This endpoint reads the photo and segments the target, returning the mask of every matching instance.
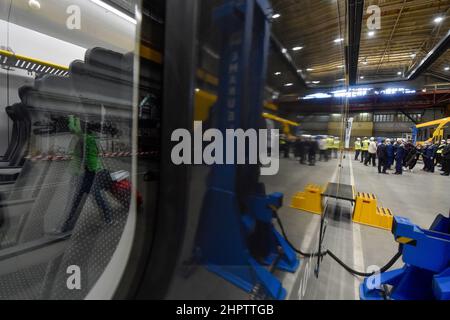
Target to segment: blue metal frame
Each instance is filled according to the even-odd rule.
[[[415,145],[417,141],[418,129],[415,125],[413,128],[412,126],[412,143]]]
[[[439,215],[434,222],[429,230],[423,229],[411,223],[407,218],[395,217],[394,223],[392,231],[396,240],[404,243],[402,248],[403,260],[405,264],[403,268],[381,274],[381,285],[389,285],[393,287],[388,298],[396,300],[450,300],[450,218]],[[381,289],[369,289],[371,280],[368,278],[360,285],[360,298],[364,300],[380,300],[384,299],[383,293]]]
[[[214,166],[211,170],[208,190],[204,202],[196,242],[196,250],[199,259],[208,269],[246,291],[251,292],[257,287],[262,288],[268,296],[274,299],[284,299],[287,293],[277,278],[268,270],[267,265],[274,264],[277,268],[293,272],[299,267],[299,261],[295,253],[272,224],[273,214],[271,207],[280,208],[284,196],[280,193],[266,195],[263,184],[258,182],[259,165],[236,165],[226,164]],[[265,80],[270,39],[270,19],[272,12],[268,0],[228,0],[214,11],[214,20],[220,26],[222,33],[222,46],[218,100],[215,106],[217,127],[225,134],[227,129],[237,129],[260,128]],[[256,239],[265,254],[263,258],[259,257],[258,262],[252,251]]]

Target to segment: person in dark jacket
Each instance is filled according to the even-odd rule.
[[[387,139],[386,142],[387,160],[387,166],[388,170],[391,170],[394,163],[394,158],[395,154],[394,151],[394,147],[392,144],[390,139]]]
[[[405,157],[404,155],[403,166],[407,168],[407,164],[416,152],[415,147],[411,141],[404,141]]]
[[[435,171],[435,158],[437,150],[437,145],[432,143],[429,147],[428,151],[426,155],[428,159],[428,172],[434,173]]]
[[[298,151],[300,159],[300,161],[299,159],[300,164],[306,164],[306,157],[308,150],[308,144],[304,136],[301,136],[298,142]]]
[[[419,159],[422,154],[422,147],[423,146],[419,145],[411,151],[409,160],[408,160],[406,165],[411,173],[413,170],[417,163]]]
[[[404,143],[400,142],[399,143],[395,157],[396,165],[396,170],[395,174],[398,175],[402,175],[403,171],[403,163],[405,155],[405,147]]]
[[[443,150],[442,155],[443,169],[443,173],[440,175],[446,176],[450,176],[450,137],[448,140],[447,138],[447,144],[446,146]]]
[[[378,165],[378,173],[381,174],[387,174],[386,169],[387,171],[388,163],[388,155],[386,141],[383,141],[382,143],[378,145],[377,149]]]
[[[424,168],[423,169],[424,171],[434,173],[435,165],[434,161],[435,155],[437,149],[433,143],[426,143],[423,153]]]
[[[284,156],[284,158],[289,158],[290,147],[289,142],[285,134],[280,134],[280,151]]]
[[[446,141],[444,140],[442,140],[438,146],[436,151],[435,162],[435,166],[442,167],[442,152],[444,149],[446,145]]]
[[[310,137],[308,143],[308,159],[310,167],[315,165],[316,157],[317,152],[319,147],[318,144],[318,143],[315,137]]]

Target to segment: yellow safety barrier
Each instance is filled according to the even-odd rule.
[[[322,193],[323,191],[321,187],[317,185],[310,184],[306,186],[305,191],[296,193],[292,199],[291,206],[293,208],[321,215],[323,212]]]
[[[377,200],[375,195],[366,193],[358,193],[357,195],[356,202],[353,215],[353,220],[354,222],[370,226],[387,230],[391,230],[393,221],[393,214],[389,209],[377,207]]]
[[[393,215],[390,209],[384,208],[377,208],[377,215],[379,219],[378,223],[378,227],[383,229],[391,231],[393,222]]]

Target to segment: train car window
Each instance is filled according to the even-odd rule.
[[[150,68],[142,81],[138,81],[140,42],[139,34],[141,15],[140,1],[129,0],[121,1],[48,0],[44,1],[1,1],[0,6],[0,72],[1,84],[0,133],[0,230],[0,299],[58,299],[111,298],[118,284],[130,252],[138,212],[151,205],[152,197],[144,192],[143,184],[157,176],[157,166],[147,159],[158,157],[159,135],[160,81],[158,71]]]
[[[310,223],[315,226],[309,234],[305,250],[316,253],[323,249],[321,235],[325,230],[325,217],[333,217],[333,227],[328,226],[329,239],[337,236],[339,227],[348,224],[349,207],[331,203],[321,221],[319,209],[316,222],[314,215],[303,221],[294,220],[295,209],[289,208],[295,191],[282,184],[288,176],[300,184],[315,181],[317,190],[329,182],[335,183],[333,188],[329,190],[330,196],[345,195],[351,182],[347,177],[348,161],[341,152],[351,144],[346,128],[349,124],[346,101],[351,93],[344,88],[336,92],[333,108],[321,104],[320,100],[308,94],[320,81],[334,83],[343,77],[343,70],[333,66],[320,65],[322,72],[313,73],[315,64],[319,67],[320,61],[301,61],[299,53],[283,47],[278,37],[283,37],[282,25],[293,21],[288,17],[279,22],[273,17],[275,8],[284,6],[282,1],[241,1],[238,5],[231,0],[198,1],[194,84],[191,95],[194,99],[191,128],[200,137],[211,129],[216,130],[213,137],[205,137],[200,147],[207,154],[212,150],[207,148],[211,141],[220,141],[220,134],[230,130],[243,129],[247,135],[245,160],[251,159],[251,143],[260,142],[260,156],[265,154],[274,161],[254,164],[247,162],[221,165],[221,147],[212,153],[212,159],[197,158],[190,168],[189,199],[182,248],[167,299],[312,299],[321,283],[313,276],[317,265],[317,254],[302,259],[302,268],[293,248],[278,241],[286,236],[295,240],[296,230],[302,230]],[[322,113],[307,121],[291,107],[303,99],[310,109],[321,108]],[[334,14],[330,27],[339,35],[339,24],[344,22],[344,10],[340,15]],[[370,134],[372,124],[360,120],[356,125],[361,134]],[[328,54],[343,55],[344,47],[336,44]],[[261,130],[264,134],[252,140],[252,130]],[[286,280],[296,272],[300,275],[296,281]],[[332,3],[323,6],[331,10],[337,5]],[[283,227],[276,223],[276,216],[280,216]],[[320,50],[318,45],[307,50]],[[344,218],[334,217],[336,211]],[[325,274],[331,266],[326,265]]]

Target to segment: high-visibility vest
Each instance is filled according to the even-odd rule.
[[[368,140],[364,140],[362,143],[362,151],[368,151],[369,149],[370,141]]]
[[[338,140],[334,140],[333,147],[335,149],[339,149],[340,147],[340,141]]]
[[[355,144],[355,150],[361,150],[361,142],[360,141],[356,141]]]
[[[327,149],[329,149],[333,148],[334,144],[334,140],[331,138],[327,138],[326,143],[327,141],[326,145]]]
[[[438,148],[437,152],[435,153],[439,154],[442,154],[443,150],[445,147],[445,145],[440,145]]]

